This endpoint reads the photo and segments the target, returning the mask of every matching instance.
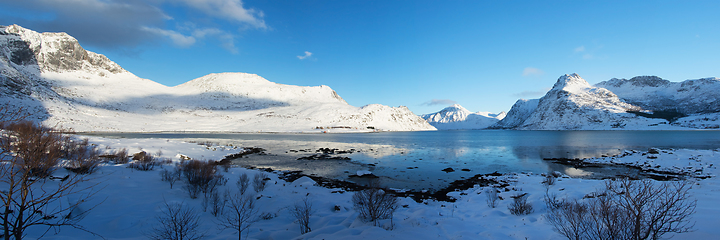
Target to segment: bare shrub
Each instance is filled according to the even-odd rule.
[[[300,230],[301,234],[309,233],[312,229],[309,227],[310,221],[310,217],[313,212],[312,207],[312,203],[306,196],[299,202],[295,203],[295,205],[289,209],[292,216],[296,218],[300,225]]]
[[[253,181],[253,187],[256,193],[262,192],[265,189],[266,185],[266,184],[269,179],[267,174],[263,172],[255,174]]]
[[[239,189],[240,194],[245,194],[245,193],[249,186],[250,181],[248,176],[245,172],[238,177],[238,178],[236,183]]]
[[[176,181],[181,179],[182,175],[182,173],[179,168],[178,169],[177,167],[172,170],[164,169],[161,172],[161,177],[162,181],[165,181],[169,183],[172,190],[174,184]]]
[[[527,193],[523,193],[525,194],[515,195],[517,196],[512,196],[513,200],[513,201],[508,207],[509,210],[511,214],[516,215],[525,215],[529,214],[533,212],[533,208],[531,204],[527,202],[527,197],[528,197]]]
[[[550,188],[550,186],[554,185],[556,182],[556,177],[551,173],[547,174],[546,174],[542,182],[542,183],[546,188]]]
[[[144,171],[148,171],[153,170],[156,164],[155,159],[152,155],[144,151],[142,151],[133,155],[133,162],[128,166],[130,167],[137,170]]]
[[[498,203],[499,198],[497,189],[493,188],[488,188],[484,191],[486,194],[486,202],[488,206],[492,208],[496,208]]]
[[[692,229],[692,225],[689,221],[691,215],[695,212],[696,204],[696,200],[690,200],[690,191],[692,184],[686,181],[668,182],[664,182],[657,187],[653,181],[648,179],[634,181],[626,178],[618,181],[610,181],[606,182],[606,188],[609,194],[615,194],[613,203],[623,209],[629,218],[629,228],[632,232],[632,239],[658,239],[663,235],[670,232],[677,233],[687,232]]]
[[[200,216],[192,208],[188,208],[180,203],[174,203],[172,204],[165,202],[165,205],[160,214],[155,217],[158,223],[157,225],[152,228],[152,231],[146,234],[148,238],[158,240],[195,240],[205,238],[205,233],[200,230]]]
[[[209,203],[210,211],[212,215],[217,217],[219,215],[223,212],[224,212],[225,207],[230,198],[230,192],[226,190],[222,195],[217,192],[218,191],[213,192],[210,196]]]
[[[19,161],[17,166],[24,168],[24,171],[32,177],[45,178],[51,176],[55,170],[60,158],[63,156],[62,147],[67,138],[62,136],[59,131],[36,125],[29,121],[19,121],[21,122],[9,123],[7,127],[7,131],[2,138],[2,143],[3,150],[8,151],[16,155],[16,160]]]
[[[29,112],[25,109],[21,107],[17,108],[7,103],[0,105],[0,128],[6,128],[10,124],[16,123],[25,120],[30,116]]]
[[[357,192],[353,195],[352,200],[355,209],[360,212],[360,215],[364,220],[373,222],[374,226],[377,226],[378,220],[390,218],[392,221],[393,213],[398,207],[398,201],[396,197],[378,188],[370,188]]]
[[[249,195],[235,194],[229,200],[225,210],[219,218],[218,226],[222,229],[233,229],[238,231],[238,239],[242,239],[243,232],[245,232],[256,220],[257,212],[255,208],[255,198]]]
[[[186,184],[183,188],[184,189],[188,192],[189,196],[192,199],[197,199],[201,191],[201,189],[199,185],[190,184]]]
[[[571,240],[588,239],[589,230],[594,222],[590,221],[587,205],[581,203],[577,201],[564,201],[557,203],[549,203],[548,206],[555,206],[545,216],[546,220],[555,227],[555,230],[564,236]]]
[[[80,174],[91,174],[97,170],[101,161],[99,157],[99,152],[95,145],[90,144],[88,139],[86,138],[78,142],[79,141],[68,140],[63,148],[64,157],[69,160],[65,168],[70,171]]]
[[[187,184],[186,188],[189,193],[191,198],[196,198],[199,191],[202,192],[205,197],[216,190],[219,186],[223,185],[228,181],[221,174],[217,173],[216,165],[210,162],[194,160],[190,160],[181,165],[182,173],[185,178]]]
[[[87,211],[77,212],[78,206],[92,197],[98,191],[92,190],[96,185],[80,184],[89,180],[83,175],[68,175],[58,181],[43,178],[51,177],[62,154],[61,149],[67,139],[55,130],[36,125],[30,122],[6,123],[7,131],[0,133],[0,185],[4,186],[0,194],[0,198],[2,209],[0,213],[0,235],[8,239],[12,237],[16,239],[22,239],[28,227],[43,225],[49,229],[64,226],[69,226],[89,232],[77,223],[86,215]],[[72,196],[78,201],[67,202],[62,201]]]
[[[125,148],[123,148],[115,153],[115,158],[114,160],[116,164],[124,164],[128,162],[129,158],[128,150]]]
[[[577,200],[573,201],[561,200],[555,209],[550,209],[546,217],[556,230],[568,239],[660,239],[666,233],[680,233],[690,231],[693,225],[689,222],[691,214],[695,212],[696,200],[690,200],[689,190],[691,185],[685,181],[657,184],[650,180],[637,180],[621,179],[623,180],[606,181],[605,192],[583,202]]]

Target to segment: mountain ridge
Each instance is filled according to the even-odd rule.
[[[14,25],[0,28],[0,85],[3,90],[0,97],[16,108],[24,108],[34,113],[33,118],[49,126],[59,126],[83,132],[99,131],[118,132],[197,131],[224,132],[294,132],[343,131],[401,131],[434,130],[432,126],[405,107],[391,107],[371,104],[361,107],[350,106],[329,86],[304,87],[274,83],[254,74],[240,73],[221,73],[209,74],[174,87],[170,87],[133,75],[103,55],[84,50],[73,36],[62,33],[39,33]]]
[[[506,116],[505,112],[495,114],[488,112],[472,112],[458,104],[454,104],[434,113],[419,115],[439,130],[477,129],[484,129],[495,123]]]
[[[592,86],[576,74],[565,74],[558,79],[551,90],[540,99],[528,100],[518,100],[508,113],[508,117],[489,127],[495,129],[551,130],[653,130],[700,128],[704,129],[720,127],[718,117],[720,110],[720,94],[720,81],[716,78],[706,78],[675,83],[653,76],[641,76],[630,79],[613,79],[601,82]]]

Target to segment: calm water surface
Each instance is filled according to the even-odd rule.
[[[320,147],[338,148],[345,150],[355,146],[365,146],[365,153],[350,154],[352,164],[340,164],[336,166],[329,162],[314,165],[300,164],[295,160],[287,163],[286,169],[302,170],[308,173],[360,182],[364,180],[347,178],[357,170],[369,170],[381,177],[382,183],[392,187],[418,189],[438,189],[444,187],[448,182],[482,173],[535,172],[561,171],[570,175],[590,177],[600,177],[619,174],[633,174],[634,170],[618,168],[579,170],[542,160],[546,158],[585,158],[619,154],[625,150],[638,150],[645,151],[650,147],[681,149],[720,149],[720,131],[519,131],[497,130],[468,130],[459,131],[399,132],[338,134],[212,134],[158,133],[146,134],[128,133],[99,135],[129,138],[206,139],[242,141],[252,141],[267,149],[275,149],[275,153],[281,154],[290,149],[302,149],[308,145],[292,146],[298,143],[320,143]],[[381,154],[367,154],[372,146],[390,146],[391,150],[387,150]],[[439,170],[451,167],[455,172],[447,173]],[[274,146],[262,146],[263,142]],[[283,163],[274,162],[281,168]],[[336,143],[343,147],[336,147],[333,143]]]

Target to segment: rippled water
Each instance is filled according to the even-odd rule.
[[[444,187],[448,182],[482,173],[535,172],[560,171],[570,175],[597,177],[619,174],[633,174],[633,170],[621,168],[586,169],[580,170],[542,160],[546,158],[585,158],[619,154],[625,150],[645,150],[652,148],[720,149],[720,131],[518,131],[496,130],[469,130],[462,131],[398,132],[343,134],[201,134],[167,133],[144,134],[130,133],[102,135],[136,138],[201,139],[221,142],[226,141],[266,148],[275,156],[246,160],[243,164],[287,170],[301,170],[307,173],[359,182],[364,180],[347,177],[359,170],[368,170],[380,176],[382,184],[392,187],[433,190]],[[321,147],[336,148],[341,150],[356,149],[362,152],[343,155],[350,157],[351,161],[332,160],[310,161],[294,160],[298,157],[311,154],[302,152],[294,153],[289,150],[309,149],[313,151]],[[454,172],[447,173],[440,170],[453,167]]]

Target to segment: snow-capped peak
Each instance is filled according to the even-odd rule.
[[[554,85],[551,91],[554,90],[563,90],[569,92],[575,92],[582,91],[587,88],[591,87],[589,83],[574,72],[573,74],[566,74],[560,77]]]
[[[168,87],[150,80],[140,78],[125,70],[102,55],[84,50],[75,38],[65,33],[40,33],[15,25],[6,27],[0,26],[0,102],[8,103],[14,107],[36,113],[33,118],[48,126],[70,128],[76,131],[116,131],[131,132],[164,131],[262,132],[343,131],[365,131],[388,130],[393,131],[436,130],[432,126],[405,107],[391,107],[380,105],[371,105],[360,108],[349,105],[328,86],[305,87],[273,83],[255,74],[239,73],[225,73],[211,74],[175,87]]]
[[[481,129],[486,128],[505,117],[505,113],[494,114],[489,112],[478,112],[474,113],[470,111],[458,104],[454,104],[445,108],[438,112],[429,114],[421,115],[421,117],[428,121],[432,125],[439,129]]]
[[[125,73],[128,72],[103,55],[88,51],[81,47],[77,39],[63,32],[51,32],[39,33],[22,27],[17,25],[11,25],[0,29],[0,37],[8,47],[7,51],[14,64],[27,66],[37,64],[42,72],[56,72],[83,71],[103,76],[108,74]]]

